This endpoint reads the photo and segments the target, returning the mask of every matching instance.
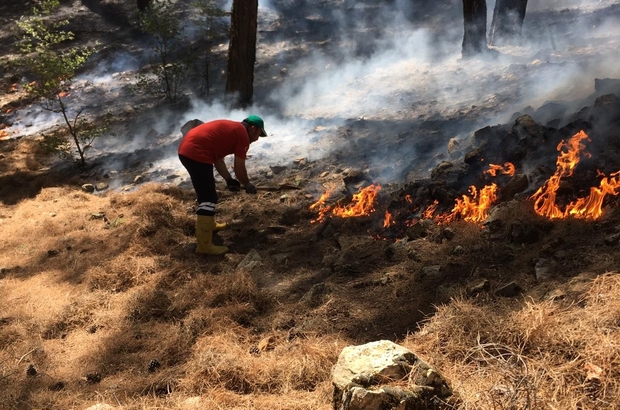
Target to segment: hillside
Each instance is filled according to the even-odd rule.
[[[135,72],[145,71],[149,42],[137,26],[133,3],[111,1],[65,1],[60,12],[70,15],[81,42],[101,41],[102,50],[80,75],[73,98],[95,119],[111,109],[116,137],[103,137],[89,152],[89,166],[82,170],[45,151],[40,144],[43,133],[58,129],[57,123],[26,98],[11,62],[18,58],[8,33],[1,34],[3,93],[0,100],[4,131],[0,148],[0,409],[332,409],[331,369],[344,346],[386,339],[402,344],[439,369],[454,388],[458,409],[615,409],[619,408],[620,216],[616,171],[620,170],[620,83],[614,54],[620,9],[614,4],[584,2],[570,9],[538,8],[526,20],[523,43],[500,49],[480,60],[462,61],[459,57],[459,2],[438,2],[434,7],[394,10],[394,2],[272,1],[260,7],[255,104],[248,112],[228,109],[217,98],[224,84],[215,82],[212,100],[190,96],[175,107],[134,91]],[[259,194],[231,193],[218,178],[218,219],[230,223],[214,240],[231,248],[223,257],[195,255],[195,198],[188,177],[175,156],[182,125],[189,119],[242,118],[249,112],[263,115],[269,135],[251,147],[248,167]],[[543,197],[564,211],[579,198],[590,198],[587,212],[552,216],[535,201],[536,192],[560,173],[562,152],[576,155],[573,174],[562,173],[557,189]],[[470,191],[497,183],[496,198],[485,208]],[[8,25],[28,10],[30,2],[0,6]],[[353,207],[360,192],[375,193],[369,208]],[[454,206],[472,202],[476,209],[457,214]],[[223,63],[226,46],[218,47],[216,62]],[[492,164],[501,164],[495,176],[488,172]],[[582,130],[588,136],[570,145]],[[516,172],[503,174],[511,163]]]

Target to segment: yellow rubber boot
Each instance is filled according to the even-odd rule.
[[[224,246],[217,246],[212,244],[212,236],[214,229],[216,226],[213,216],[197,215],[196,232],[197,244],[196,253],[201,254],[219,255],[227,252],[228,248]]]

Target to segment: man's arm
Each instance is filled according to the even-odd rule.
[[[235,156],[234,159],[234,170],[236,178],[245,186],[249,184],[250,183],[245,165],[245,159],[237,156]]]
[[[229,190],[237,193],[240,189],[241,184],[235,179],[231,175],[228,170],[223,158],[219,160],[215,161],[214,166],[218,172],[226,182]]]
[[[247,171],[245,165],[245,159],[240,157],[235,156],[234,166],[235,174],[237,178],[244,186],[246,193],[251,194],[256,194],[257,190],[255,186],[250,182],[247,175]]]
[[[232,177],[227,168],[224,159],[220,159],[216,161],[215,160],[214,165],[217,171],[223,179],[227,181],[231,179],[232,179]]]

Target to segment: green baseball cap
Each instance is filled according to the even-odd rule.
[[[253,126],[259,127],[261,130],[261,137],[265,137],[268,135],[267,134],[264,128],[264,122],[262,118],[258,116],[254,115],[250,115],[243,121]]]

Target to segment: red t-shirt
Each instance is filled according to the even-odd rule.
[[[199,162],[211,164],[218,160],[223,158],[228,155],[233,154],[238,157],[245,159],[250,144],[249,135],[244,125],[240,122],[228,120],[215,120],[200,125],[190,130],[181,141],[178,151],[179,154]]]

